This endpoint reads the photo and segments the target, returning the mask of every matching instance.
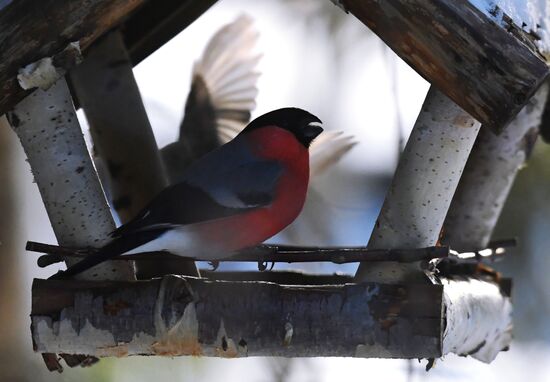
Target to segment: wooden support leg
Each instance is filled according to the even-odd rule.
[[[109,235],[115,227],[111,214],[84,141],[69,91],[65,79],[61,78],[47,90],[37,89],[28,97],[19,103],[8,115],[8,120],[21,141],[43,200],[55,234],[60,245],[75,247],[100,247],[111,239]],[[133,267],[122,262],[107,262],[79,275],[78,279],[111,280],[128,280],[134,278]],[[79,260],[66,259],[67,264],[70,265]]]
[[[432,87],[429,92],[404,151],[369,242],[368,248],[416,248],[435,245],[438,240],[445,217],[462,172],[479,130],[481,124],[440,92]],[[425,280],[418,267],[392,262],[376,264],[361,264],[356,275],[356,280],[381,282],[420,281]]]

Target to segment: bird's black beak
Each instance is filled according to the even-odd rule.
[[[304,129],[302,134],[304,139],[308,144],[308,145],[318,136],[325,130],[320,126],[316,124],[311,124],[310,122]]]
[[[311,139],[312,140],[322,133],[324,130],[321,126],[317,125],[313,125],[311,124],[307,126],[305,130],[305,135],[306,137]]]

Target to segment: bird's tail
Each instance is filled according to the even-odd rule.
[[[161,233],[154,231],[148,232],[141,232],[137,234],[120,236],[115,238],[110,242],[95,252],[87,256],[79,262],[68,267],[65,271],[59,272],[51,277],[49,279],[65,279],[81,273],[105,261],[112,259],[141,245],[157,237]]]

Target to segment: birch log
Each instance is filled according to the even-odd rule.
[[[41,352],[74,352],[99,356],[156,355],[170,356],[183,355],[198,355],[222,357],[270,356],[329,356],[407,358],[439,357],[441,353],[441,315],[442,287],[438,285],[383,285],[372,283],[304,286],[281,285],[263,282],[246,282],[212,281],[190,277],[166,276],[162,279],[133,282],[110,282],[96,283],[71,281],[35,280],[33,288],[32,328],[35,350]]]
[[[529,155],[537,136],[548,92],[547,86],[543,86],[518,115],[507,129],[499,135],[495,135],[488,128],[483,127],[468,162],[444,224],[443,242],[459,250],[481,248],[489,242],[496,223],[517,173]],[[458,282],[444,279],[445,312],[447,324],[443,338],[443,353],[454,352],[471,355],[484,362],[491,362],[502,349],[508,348],[512,340],[512,308],[510,296],[502,293],[496,284],[487,282],[483,283],[476,280],[462,280]]]
[[[9,122],[21,141],[43,200],[55,234],[60,245],[74,247],[100,246],[106,243],[115,227],[99,181],[85,144],[65,78],[61,78],[47,90],[38,89],[17,105],[8,115]],[[133,268],[130,264],[106,262],[80,275],[80,279],[113,280],[124,280],[133,279]],[[69,265],[75,262],[74,258],[65,260]]]
[[[481,124],[432,86],[427,96],[404,151],[369,242],[368,248],[419,248],[436,245],[448,209],[462,172],[479,130]],[[380,282],[417,281],[425,280],[418,267],[392,262],[376,264],[360,264],[355,279],[362,281]]]
[[[443,242],[452,246],[453,249],[463,252],[484,248],[489,243],[493,231],[519,169],[523,166],[535,143],[542,117],[548,93],[548,86],[543,86],[512,122],[508,128],[499,135],[494,134],[489,128],[483,127],[473,149],[447,215],[444,226]]]
[[[78,99],[83,107],[89,122],[94,144],[100,159],[97,167],[105,169],[99,173],[111,197],[112,203],[122,223],[126,223],[148,204],[151,199],[167,186],[167,180],[153,133],[134,77],[130,60],[119,32],[113,31],[97,44],[89,49],[89,54],[81,65],[71,73],[72,84]],[[152,277],[169,273],[198,275],[194,262],[169,262],[137,264],[138,276],[143,277]]]
[[[474,277],[460,278],[442,278],[443,292],[443,304],[445,325],[442,340],[442,349],[443,355],[453,353],[464,356],[469,355],[481,361],[488,363],[494,360],[500,351],[507,350],[512,340],[512,306],[510,298],[496,282],[479,279]]]

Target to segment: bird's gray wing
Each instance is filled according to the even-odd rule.
[[[162,226],[186,225],[231,216],[270,205],[275,197],[278,182],[283,170],[282,165],[277,161],[254,158],[251,153],[244,148],[237,141],[224,146],[206,156],[189,169],[183,181],[165,189],[134,219],[115,231],[114,235],[119,236],[129,232],[156,229]]]

